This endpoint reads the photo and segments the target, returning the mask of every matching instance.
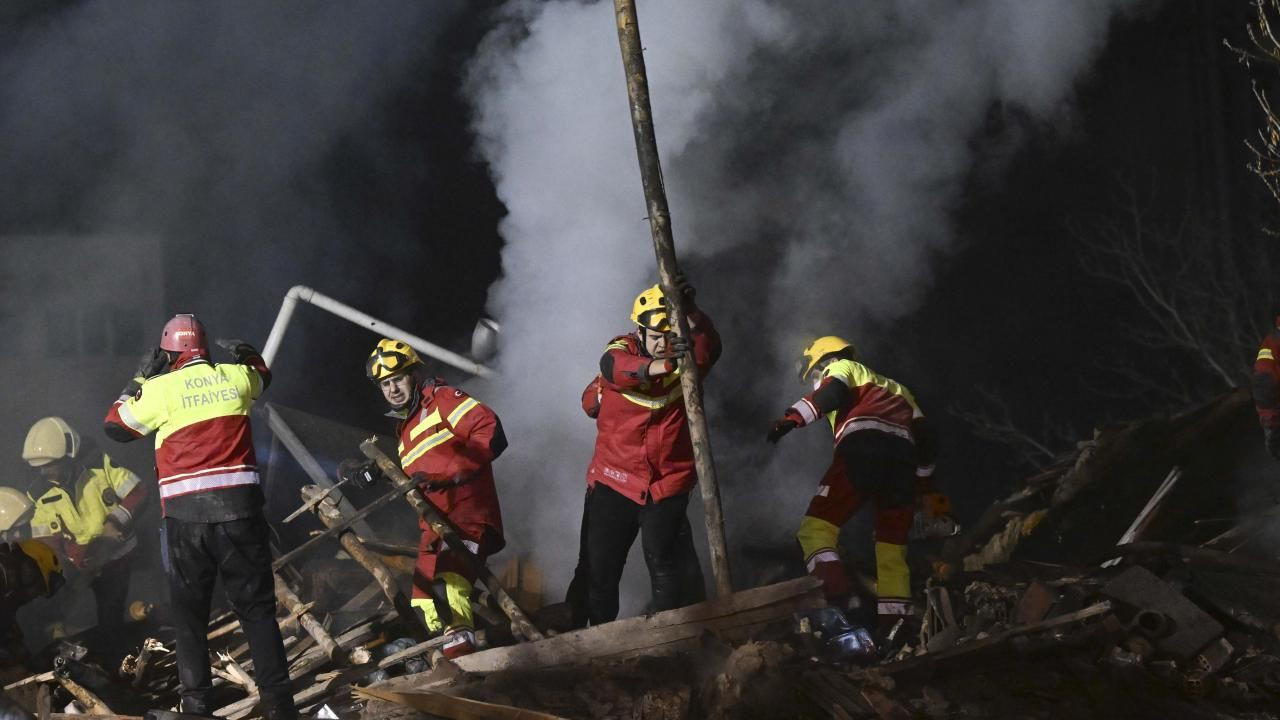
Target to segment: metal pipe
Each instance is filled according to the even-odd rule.
[[[618,37],[626,78],[633,130],[652,238],[655,250],[662,289],[668,301],[673,327],[681,338],[691,338],[684,301],[677,290],[674,279],[678,271],[668,205],[656,141],[646,72],[634,0],[614,0]],[[694,458],[705,515],[711,563],[718,598],[732,594],[732,583],[720,496],[704,410],[698,367],[688,354],[680,363],[680,377]]]
[[[348,321],[366,328],[377,334],[405,341],[422,354],[474,375],[487,378],[493,376],[493,370],[464,356],[437,345],[322,294],[306,286],[298,285],[292,287],[286,294],[264,347],[262,355],[267,365],[271,367],[298,301],[306,302]]]

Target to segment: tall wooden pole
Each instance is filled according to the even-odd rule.
[[[626,78],[634,135],[661,285],[668,302],[676,332],[682,337],[690,337],[686,308],[674,281],[678,269],[668,207],[657,148],[646,73],[634,0],[614,0],[620,46]],[[705,514],[711,559],[717,597],[733,592],[718,485],[704,411],[698,369],[692,357],[686,355],[680,366],[681,383]]]

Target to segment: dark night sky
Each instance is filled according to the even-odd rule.
[[[977,407],[979,386],[1006,396],[1018,420],[1035,429],[1045,415],[1060,418],[1079,433],[1107,419],[1139,416],[1156,407],[1149,399],[1121,402],[1090,394],[1080,382],[1101,357],[1152,361],[1127,340],[1126,323],[1140,321],[1126,295],[1082,272],[1076,227],[1089,228],[1113,215],[1116,177],[1157,189],[1152,212],[1173,217],[1187,210],[1207,222],[1223,222],[1233,236],[1257,233],[1274,209],[1246,168],[1245,142],[1260,119],[1249,92],[1249,75],[1219,43],[1224,36],[1239,44],[1251,11],[1248,2],[1196,1],[1159,3],[1116,23],[1104,53],[1077,86],[1074,104],[1054,123],[1027,121],[1014,109],[992,107],[987,134],[973,140],[981,157],[953,214],[959,241],[944,258],[920,309],[882,331],[888,348],[873,365],[913,387],[927,408]],[[211,304],[226,291],[237,298],[208,312],[213,332],[264,339],[280,297],[292,284],[306,284],[406,328],[431,328],[430,340],[463,349],[473,323],[483,313],[490,284],[499,276],[501,202],[471,134],[471,105],[462,92],[462,76],[499,3],[469,1],[458,13],[436,20],[434,51],[411,56],[405,81],[375,101],[376,140],[363,130],[342,133],[313,160],[298,192],[311,203],[328,207],[342,230],[318,258],[297,258],[311,273],[299,277],[287,266],[255,274],[256,287],[206,285],[192,268],[209,245],[178,244],[166,256],[166,294],[172,306]],[[276,401],[371,428],[379,427],[377,398],[358,372],[370,342],[367,334],[303,309],[277,366]],[[971,515],[1020,476],[1007,448],[974,438],[960,422],[944,414],[946,479],[964,515]],[[69,185],[34,203],[0,203],[0,235],[85,229],[66,208],[77,205],[77,188]],[[59,21],[57,4],[30,4],[30,13],[12,9],[0,39],[21,39],[22,29]],[[268,237],[219,238],[252,262],[291,251]],[[1014,152],[983,141],[1013,128],[1024,139]],[[229,210],[213,201],[203,211],[215,216]],[[389,240],[432,237],[432,246]],[[743,419],[763,427],[768,417]]]

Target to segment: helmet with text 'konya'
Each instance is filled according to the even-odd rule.
[[[159,346],[161,350],[182,354],[187,353],[206,356],[209,354],[205,330],[201,322],[193,314],[185,313],[176,315],[165,324]]]

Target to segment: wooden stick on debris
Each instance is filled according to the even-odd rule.
[[[669,212],[656,141],[647,77],[634,0],[614,0],[618,35],[626,78],[635,142],[661,284],[671,316],[671,325],[680,338],[692,338],[683,298],[674,284],[678,269]],[[693,358],[688,355],[680,362],[680,379],[705,515],[712,566],[717,596],[727,596],[733,592],[722,510],[711,445],[704,412],[699,372]]]
[[[339,648],[330,635],[297,596],[278,575],[274,575],[276,597],[287,610],[296,616],[300,625],[316,642],[326,656],[332,659],[339,654]]]
[[[102,700],[89,690],[73,680],[69,677],[65,677],[60,673],[55,673],[55,677],[58,683],[72,695],[75,699],[85,710],[88,716],[116,715]]]
[[[1119,540],[1116,546],[1122,546],[1133,543],[1150,523],[1156,511],[1167,494],[1182,476],[1181,467],[1175,466],[1145,505]],[[1112,567],[1121,563],[1121,558],[1117,557],[1106,561],[1100,565],[1104,568]]]
[[[396,463],[378,448],[374,437],[361,442],[360,449],[365,456],[375,461],[381,470],[397,487],[406,490],[404,497],[462,561],[468,564],[511,621],[513,629],[528,640],[542,640],[545,636],[528,617],[485,564],[465,546],[457,530],[443,513],[424,497]]]
[[[365,547],[354,531],[349,529],[337,535],[339,542],[350,556],[370,573],[400,616],[409,626],[416,629],[419,636],[425,638],[428,633],[421,616],[414,611],[408,599],[400,588],[394,576],[384,563]],[[343,524],[344,519],[340,504],[324,490],[315,486],[305,486],[301,492],[305,505],[309,505],[323,524],[330,528]],[[311,502],[317,497],[322,498],[317,502]]]
[[[1109,613],[1113,607],[1110,601],[1101,601],[1078,611],[1058,616],[1036,623],[1011,628],[1005,631],[980,640],[976,640],[936,652],[928,653],[880,666],[878,670],[881,674],[888,675],[916,669],[954,657],[964,655],[998,645],[1014,637],[1030,634],[1081,621]]]

